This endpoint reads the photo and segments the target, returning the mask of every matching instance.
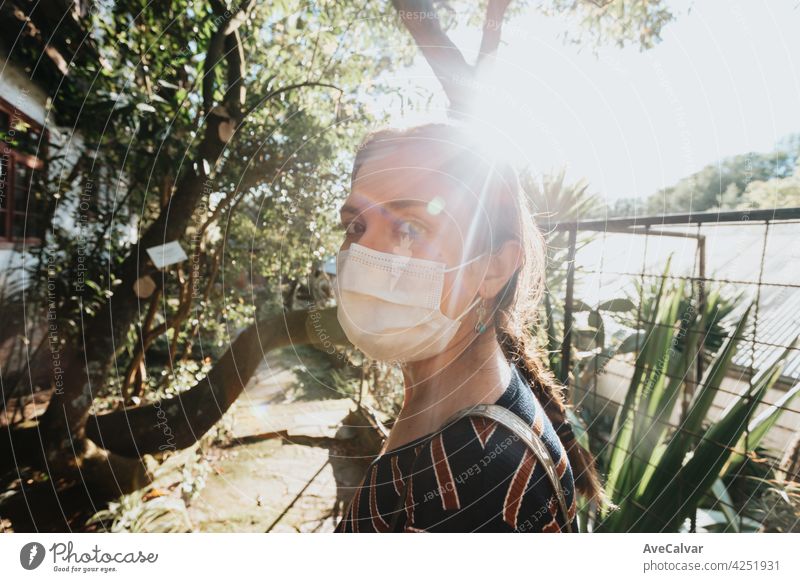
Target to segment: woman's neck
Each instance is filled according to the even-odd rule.
[[[424,434],[435,430],[450,416],[461,409],[475,404],[495,402],[503,393],[511,380],[511,369],[494,334],[490,329],[476,337],[470,337],[470,344],[459,351],[447,350],[436,356],[422,361],[408,363],[403,368],[405,388],[404,401],[397,423],[406,423],[408,432]]]

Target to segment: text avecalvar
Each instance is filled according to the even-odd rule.
[[[648,544],[646,543],[643,550],[643,553],[656,553],[661,554],[665,553],[670,554],[697,554],[702,553],[703,547],[702,545],[673,544],[655,545]]]

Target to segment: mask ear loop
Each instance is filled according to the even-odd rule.
[[[486,310],[485,300],[479,296],[472,303],[457,319],[461,319],[465,315],[471,311],[476,304],[478,304],[478,321],[475,326],[476,333],[483,333],[487,328],[487,324],[483,322]],[[450,272],[454,270],[460,269],[488,255],[492,255],[490,251],[486,251],[458,265],[443,270],[444,273]],[[485,196],[487,187],[493,175],[496,162],[495,158],[492,158],[490,167],[481,189],[481,199]],[[472,232],[474,229],[474,221],[469,231]]]
[[[470,313],[475,306],[485,301],[479,295],[460,315],[452,321],[459,321],[465,317],[469,313]],[[485,306],[484,311],[485,313]],[[477,324],[476,327],[477,329]]]
[[[465,315],[471,311],[476,304],[480,304],[478,315],[479,320],[475,327],[476,333],[481,333],[487,329],[487,325],[482,321],[486,311],[484,299],[478,296],[456,320],[462,319]],[[491,255],[491,251],[486,251],[478,255],[453,267],[443,269],[443,273],[445,273],[460,269],[482,258],[487,255]],[[481,189],[481,199],[485,196],[487,187],[493,175],[496,162],[495,158],[492,158],[490,167]],[[474,229],[475,224],[473,220],[470,230],[470,235]],[[480,323],[480,332],[478,330]]]
[[[485,304],[485,299],[479,296],[478,296],[456,320],[459,320],[472,310],[478,304],[478,321],[475,326],[476,333],[481,333],[486,330],[487,326],[483,321],[486,309]],[[480,259],[488,253],[485,252],[457,266],[445,269],[444,272],[447,272],[462,268],[467,265]]]
[[[484,305],[484,300],[479,295],[454,321],[459,321],[475,307],[475,305],[479,304]],[[472,258],[467,261],[453,267],[443,269],[444,273],[459,269],[480,259],[488,253],[484,252],[477,256]],[[485,305],[484,307],[484,314],[485,312]],[[477,325],[476,330],[477,332]]]

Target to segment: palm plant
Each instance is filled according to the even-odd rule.
[[[754,511],[760,518],[761,525],[759,530],[766,532],[796,533],[800,532],[800,483],[794,481],[772,480],[764,480],[767,489],[754,505]]]
[[[800,389],[791,389],[781,401],[750,420],[763,395],[780,378],[786,354],[756,373],[746,393],[734,399],[715,422],[708,422],[709,412],[745,330],[752,306],[742,309],[742,297],[724,298],[716,288],[708,289],[701,308],[686,282],[670,283],[670,260],[654,284],[640,285],[638,301],[618,299],[592,306],[575,299],[571,307],[575,313],[587,312],[585,328],[572,328],[578,348],[571,371],[574,397],[581,388],[585,389],[593,370],[596,374],[613,358],[626,353],[636,352],[632,376],[623,402],[606,437],[598,432],[599,422],[594,410],[590,419],[569,410],[576,435],[584,446],[601,452],[595,455],[607,474],[606,487],[611,503],[598,509],[594,531],[678,531],[685,519],[701,506],[709,516],[716,512],[723,528],[735,530],[742,525],[756,530],[758,519],[743,519],[734,508],[729,487],[731,476],[758,447],[767,432]],[[521,181],[548,241],[547,288],[542,308],[541,342],[547,346],[549,368],[560,371],[560,339],[563,335],[564,290],[569,252],[568,234],[554,225],[587,217],[599,204],[588,192],[586,183],[567,184],[563,171],[537,180],[525,174]],[[631,331],[608,339],[605,319],[612,315]],[[679,403],[684,403],[680,427],[669,424],[678,412]],[[581,507],[582,521],[587,524],[592,508],[585,505]],[[698,359],[702,357],[705,371],[702,378],[696,378]],[[581,237],[579,247],[592,239]]]
[[[566,170],[563,168],[557,172],[536,177],[529,172],[523,172],[520,177],[521,185],[539,227],[545,235],[547,242],[546,289],[542,304],[542,325],[538,327],[542,334],[542,345],[547,345],[548,363],[551,370],[556,371],[560,368],[560,340],[563,330],[563,306],[559,298],[564,296],[564,289],[569,251],[568,233],[555,227],[560,223],[575,221],[588,216],[599,204],[598,198],[588,192],[588,184],[584,179],[571,184],[566,181]],[[591,238],[587,237],[578,242],[578,247],[587,244]]]
[[[684,283],[668,284],[663,276],[654,300],[643,306],[643,326],[633,373],[625,399],[617,414],[609,443],[607,490],[617,509],[602,511],[595,531],[676,531],[707,495],[717,500],[726,495],[720,479],[740,457],[754,450],[786,406],[777,404],[753,420],[749,420],[765,393],[780,378],[786,354],[764,369],[758,371],[746,393],[734,399],[715,423],[707,423],[708,413],[746,327],[752,306],[746,308],[709,362],[705,373],[692,397],[680,426],[668,433],[680,396],[703,349],[699,338],[707,339],[709,328],[719,323],[721,310],[713,306],[719,302],[710,297],[709,308],[699,313],[685,298]],[[784,399],[795,398],[797,391],[791,391]]]

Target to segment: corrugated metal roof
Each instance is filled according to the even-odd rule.
[[[748,338],[741,341],[732,361],[734,365],[746,368],[752,367],[757,370],[767,367],[781,357],[785,350],[800,334],[800,289],[785,287],[762,287],[759,300],[758,314],[751,313],[751,321],[745,334]],[[800,348],[791,350],[782,377],[789,381],[797,381],[800,377]],[[752,339],[755,328],[755,345]]]

